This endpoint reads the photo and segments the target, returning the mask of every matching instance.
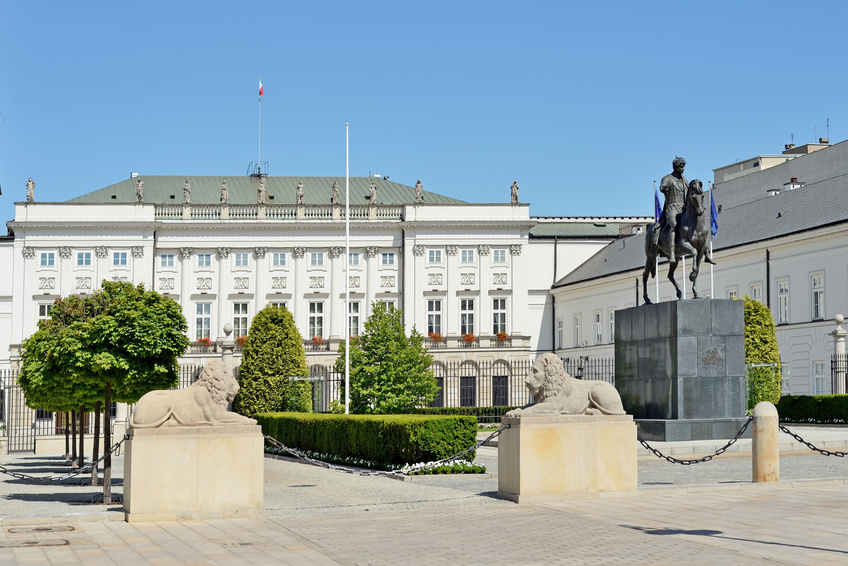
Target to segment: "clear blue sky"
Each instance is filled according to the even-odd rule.
[[[538,2],[534,1],[324,2],[18,2],[5,2],[0,12],[0,221],[13,219],[13,202],[25,200],[25,180],[35,178],[37,201],[62,201],[125,179],[133,171],[151,175],[242,175],[257,156],[257,85],[262,75],[262,160],[269,160],[271,175],[344,175],[344,124],[350,122],[351,175],[378,173],[412,186],[419,177],[426,189],[474,202],[508,202],[511,181],[519,180],[521,202],[530,202],[532,215],[581,216],[652,215],[653,181],[670,172],[675,154],[687,158],[687,177],[712,180],[712,169],[760,154],[779,153],[793,134],[797,146],[828,134],[832,143],[848,139],[848,60],[844,36],[848,7],[846,2]]]

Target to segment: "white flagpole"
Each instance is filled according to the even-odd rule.
[[[346,123],[346,192],[345,215],[345,258],[344,262],[345,284],[345,342],[345,414],[349,414],[350,382],[349,370],[350,356],[350,299],[349,276],[348,271],[350,258],[349,243],[350,245],[349,206],[349,123]]]
[[[258,99],[259,118],[258,137],[258,147],[257,172],[261,174],[261,91]],[[260,86],[260,91],[261,89],[261,75],[259,78]]]
[[[685,284],[686,278],[685,276],[686,272],[686,268],[685,255],[681,255],[682,267],[682,286],[683,298],[685,301],[686,297],[686,282]]]
[[[659,285],[659,267],[658,269],[659,261],[659,254],[655,258],[655,290],[656,298],[655,302],[658,303],[660,302]],[[655,197],[655,217],[656,215],[656,200],[657,196],[656,189],[656,179],[652,182],[654,183]],[[656,223],[657,228],[655,229],[659,230],[659,226],[658,222],[659,218],[657,216],[656,220],[657,224]]]
[[[714,275],[713,271],[714,265],[710,263],[710,283],[711,297],[715,299],[714,286]],[[711,238],[709,243],[710,249],[710,257],[712,260],[713,252],[713,243]]]

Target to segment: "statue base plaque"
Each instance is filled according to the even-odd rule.
[[[631,415],[610,416],[562,415],[551,417],[504,417],[501,423],[511,425],[498,438],[498,496],[519,503],[594,498],[605,492],[633,491],[637,489],[637,452],[636,427]]]
[[[124,510],[127,522],[200,520],[263,517],[264,439],[260,425],[241,426],[207,426],[129,429],[126,449],[125,466]]]

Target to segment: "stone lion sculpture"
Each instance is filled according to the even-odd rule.
[[[598,380],[577,380],[566,372],[561,361],[555,354],[547,353],[538,358],[525,379],[525,384],[538,402],[507,412],[506,417],[572,415],[626,415],[619,394],[612,384]]]
[[[233,401],[240,388],[230,368],[221,361],[215,359],[204,367],[195,383],[186,388],[175,390],[162,390],[152,391],[142,396],[135,406],[131,419],[131,428],[147,428],[193,426],[237,425],[255,425],[258,421],[227,410],[227,404]]]

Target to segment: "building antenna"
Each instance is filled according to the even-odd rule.
[[[827,118],[826,121],[826,135],[829,141],[829,118]]]

